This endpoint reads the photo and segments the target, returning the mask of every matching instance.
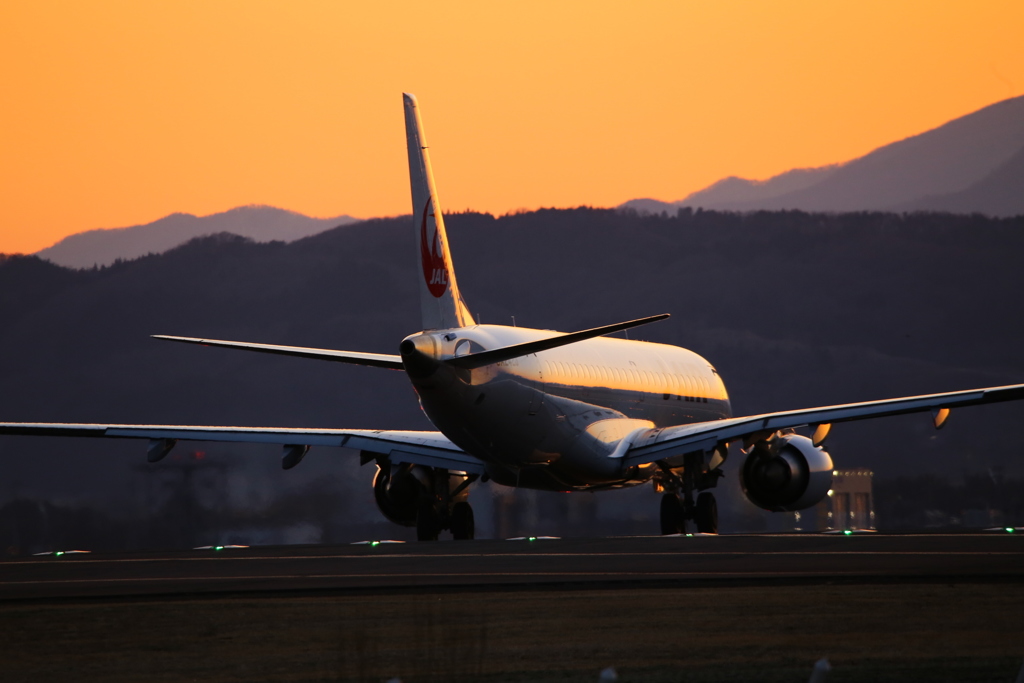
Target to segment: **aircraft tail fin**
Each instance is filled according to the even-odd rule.
[[[462,298],[457,285],[442,214],[432,174],[428,150],[415,96],[404,93],[404,103],[414,224],[416,232],[422,269],[420,284],[422,321],[424,329],[444,329],[473,325],[474,321]]]

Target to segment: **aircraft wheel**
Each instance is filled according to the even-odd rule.
[[[695,518],[698,532],[703,533],[714,534],[718,534],[718,519],[717,504],[713,495],[709,492],[699,493],[696,503]]]
[[[660,515],[662,535],[668,535],[681,533],[685,533],[685,521],[683,508],[678,496],[672,493],[665,493],[662,497]]]
[[[432,502],[423,502],[418,505],[416,518],[417,538],[418,541],[437,541],[440,530],[440,518],[436,509]]]
[[[475,533],[474,517],[472,508],[468,502],[458,502],[453,506],[451,522],[451,532],[455,540],[473,540]]]

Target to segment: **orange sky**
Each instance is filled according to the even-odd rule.
[[[732,2],[555,2],[185,2],[33,2],[0,5],[0,252],[33,252],[80,230],[145,223],[177,210],[203,215],[250,203],[268,204],[315,215],[381,216],[409,212],[401,92],[414,92],[420,100],[443,205],[447,211],[470,208],[497,213],[544,206],[612,206],[637,196],[676,200],[728,174],[761,179],[791,168],[846,160],[1024,91],[1024,1]]]

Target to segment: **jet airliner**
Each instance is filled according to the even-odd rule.
[[[734,417],[723,379],[707,360],[684,348],[607,336],[613,333],[665,319],[665,314],[569,333],[476,323],[458,287],[416,98],[406,93],[404,101],[414,232],[418,245],[422,330],[402,339],[395,355],[159,335],[158,339],[371,366],[405,372],[436,432],[353,429],[98,424],[0,423],[0,434],[147,439],[149,462],[161,461],[180,440],[272,443],[282,445],[284,469],[298,465],[311,447],[331,446],[359,450],[362,464],[375,463],[374,496],[380,510],[390,521],[415,528],[419,540],[436,540],[445,529],[456,539],[474,538],[474,520],[467,493],[474,482],[491,480],[500,485],[555,491],[592,491],[652,483],[662,493],[660,515],[662,534],[684,533],[690,523],[700,533],[718,533],[718,517],[713,494],[733,443],[741,447],[740,481],[748,500],[770,511],[792,511],[812,507],[826,496],[832,484],[833,462],[823,445],[833,423],[917,412],[931,412],[936,429],[944,424],[951,408],[1023,399],[1024,384]]]

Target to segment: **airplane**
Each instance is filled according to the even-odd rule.
[[[944,426],[952,408],[1024,399],[1022,384],[733,417],[726,385],[712,364],[687,348],[607,336],[665,319],[666,313],[570,333],[476,323],[458,287],[416,97],[403,95],[412,200],[412,221],[417,244],[422,330],[404,338],[393,355],[153,334],[162,340],[363,365],[405,372],[436,431],[105,424],[0,423],[0,434],[148,439],[148,462],[159,462],[182,440],[269,443],[283,446],[282,468],[295,468],[312,447],[328,446],[359,450],[361,464],[376,463],[373,493],[381,514],[394,523],[415,528],[418,541],[436,541],[445,529],[457,540],[474,539],[475,523],[468,495],[471,484],[490,480],[499,485],[553,491],[597,491],[652,483],[659,493],[661,534],[685,534],[691,521],[698,533],[718,533],[718,516],[714,494],[732,443],[741,446],[740,482],[747,499],[768,511],[795,511],[815,506],[831,489],[834,465],[824,443],[834,423],[929,411],[936,429]]]

